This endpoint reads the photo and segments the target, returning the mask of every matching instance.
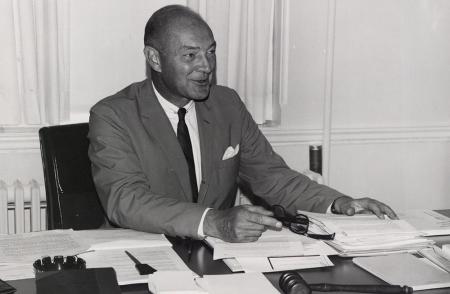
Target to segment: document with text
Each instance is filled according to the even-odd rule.
[[[86,263],[89,268],[104,267],[113,267],[116,272],[119,285],[141,283],[147,283],[148,275],[139,275],[134,263],[126,254],[123,249],[114,249],[110,250],[102,250],[87,252],[79,255],[86,260]],[[149,265],[159,271],[191,271],[171,247],[164,246],[162,247],[149,247],[126,249],[141,262]]]
[[[0,263],[28,263],[31,265],[35,260],[45,256],[64,255],[73,255],[88,249],[89,245],[83,240],[76,238],[73,230],[52,230],[48,231],[36,232],[29,233],[5,235],[2,235],[0,239]]]
[[[321,255],[323,256],[303,256],[281,257],[241,257],[235,258],[241,267],[242,271],[247,272],[270,272],[290,270],[294,270],[314,268],[333,266],[334,265],[331,261],[327,256]]]
[[[74,232],[75,236],[80,239],[85,243],[89,244],[89,250],[103,250],[127,248],[151,247],[172,246],[172,245],[163,234],[156,234],[132,230],[130,229],[100,229],[98,230],[83,230]]]
[[[289,229],[283,228],[281,231],[269,230],[263,233],[261,237],[256,242],[244,243],[231,243],[223,241],[219,239],[207,237],[206,242],[214,249],[213,256],[213,260],[221,259],[225,259],[237,257],[271,257],[294,256],[317,255],[334,255],[338,253],[331,247],[322,241],[306,237],[306,236],[293,233]]]

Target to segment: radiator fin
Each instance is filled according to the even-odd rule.
[[[24,184],[22,181],[18,180],[14,181],[13,184],[9,185],[4,181],[0,180],[0,234],[10,234],[46,230],[46,213],[45,190],[43,185],[34,180]]]

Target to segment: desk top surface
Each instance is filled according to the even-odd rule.
[[[336,256],[329,257],[335,265],[332,267],[302,270],[300,271],[303,278],[309,283],[323,283],[356,284],[386,284],[386,283],[355,265],[353,263],[351,258],[344,258]],[[227,274],[231,273],[228,267],[220,260],[214,261],[212,258],[212,249],[207,246],[203,241],[193,241],[192,253],[190,257],[188,255],[188,244],[181,239],[169,237],[169,240],[173,243],[173,248],[188,266],[195,272],[200,275],[209,274]],[[32,294],[36,293],[34,279],[26,279],[24,280],[9,281],[10,284],[17,288],[17,294]],[[138,284],[134,285],[121,286],[122,293],[143,293],[148,294],[149,292],[146,284]],[[266,276],[271,283],[278,289],[278,281],[281,273],[267,273]],[[449,288],[443,289],[436,289],[424,291],[420,291],[420,293],[427,294],[442,294],[450,292]],[[450,236],[432,237],[438,244],[443,243],[450,243]],[[440,213],[450,216],[450,210],[439,210]],[[342,294],[347,292],[338,292]]]

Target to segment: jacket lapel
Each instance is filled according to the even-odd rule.
[[[196,103],[196,110],[198,126],[200,143],[201,153],[202,177],[202,182],[200,188],[198,199],[200,203],[204,201],[208,188],[209,178],[212,172],[213,158],[212,159],[214,139],[213,128],[213,118],[208,101],[208,100]]]
[[[151,81],[148,79],[146,83],[140,89],[137,94],[138,110],[140,114],[143,125],[149,135],[157,140],[167,160],[177,175],[185,197],[188,201],[192,201],[192,193],[190,188],[189,173],[187,163],[174,131],[173,130],[169,120],[163,110],[155,95]],[[148,155],[152,157],[156,155]]]

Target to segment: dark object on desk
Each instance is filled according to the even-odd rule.
[[[118,284],[116,274],[113,268],[91,268],[93,269],[75,270],[66,270],[47,272],[47,275],[40,277],[36,277],[36,286],[37,294],[118,294],[122,293]]]
[[[310,145],[309,148],[309,168],[310,170],[319,174],[322,174],[322,146],[320,145]]]
[[[129,252],[127,251],[125,251],[125,252],[135,264],[135,267],[138,271],[140,275],[147,275],[152,274],[158,270],[155,269],[147,264],[143,264]]]
[[[308,233],[309,225],[309,219],[307,215],[301,214],[297,214],[294,216],[290,214],[280,205],[273,205],[272,210],[276,219],[282,222],[283,226],[287,227],[293,232],[297,234],[301,234],[307,236],[311,238],[325,240],[333,240],[336,234],[316,234]]]
[[[15,293],[16,291],[16,289],[6,282],[0,279],[0,294],[8,294]]]
[[[349,292],[372,293],[399,294],[408,294],[413,293],[413,289],[407,286],[389,285],[343,285],[322,283],[320,284],[307,284],[306,281],[296,272],[290,271],[282,274],[279,280],[279,285],[285,294],[309,294],[313,291],[324,292],[335,292],[344,291]]]
[[[93,181],[91,171],[91,163],[88,157],[88,150],[89,142],[87,136],[89,128],[87,123],[74,124],[44,127],[39,130],[39,134],[42,160],[44,173],[47,207],[47,223],[48,229],[66,229],[71,228],[76,230],[100,228],[104,223],[106,219],[104,211],[100,203]]]
[[[36,275],[38,275],[45,272],[74,269],[86,269],[86,263],[84,259],[74,256],[68,256],[65,258],[62,256],[56,256],[52,259],[51,257],[47,256],[37,260],[33,263],[33,267]]]

